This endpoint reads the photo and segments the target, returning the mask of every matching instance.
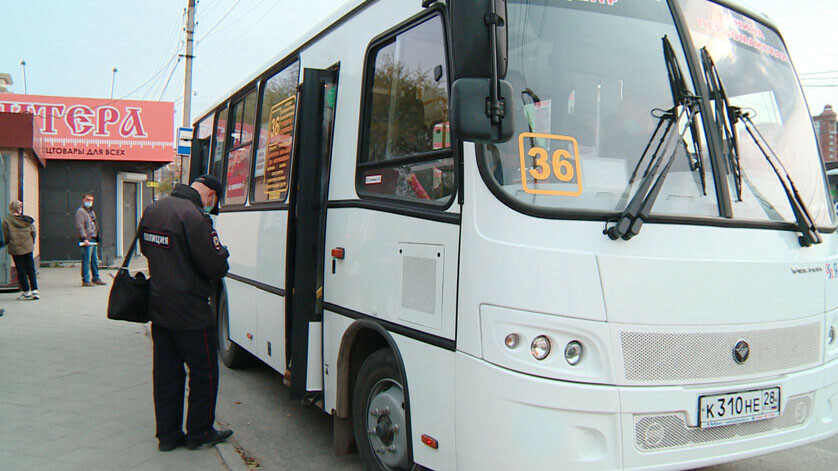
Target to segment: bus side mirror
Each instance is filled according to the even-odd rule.
[[[453,135],[460,139],[478,142],[502,142],[511,138],[513,130],[511,86],[502,80],[506,76],[508,58],[507,9],[506,0],[450,0],[449,5],[451,52],[454,66],[453,81],[451,91],[450,112]]]
[[[504,78],[507,70],[508,46],[506,21],[507,15],[506,0],[453,0],[449,4],[449,28],[454,69],[452,74],[454,78],[492,78],[492,40],[491,25],[496,24],[495,37],[497,72],[498,78]],[[494,2],[494,17],[492,11],[492,1]]]
[[[511,138],[514,130],[512,110],[513,106],[511,85],[503,79],[499,81],[499,98],[503,111],[499,124],[493,125],[489,110],[491,100],[490,93],[491,80],[478,78],[461,78],[454,81],[451,91],[450,106],[451,123],[453,130],[453,135],[460,139],[478,142],[505,142]]]

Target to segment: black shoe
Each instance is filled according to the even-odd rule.
[[[186,447],[191,450],[196,450],[206,445],[213,446],[218,443],[224,442],[226,440],[233,434],[233,430],[219,430],[211,429],[205,436],[192,440],[186,440]]]
[[[185,436],[182,435],[173,441],[163,441],[159,442],[158,446],[158,450],[162,452],[168,452],[186,444]]]

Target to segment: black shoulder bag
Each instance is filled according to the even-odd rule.
[[[130,249],[114,279],[109,296],[107,311],[107,318],[114,320],[119,320],[131,322],[145,323],[149,322],[148,303],[150,281],[142,272],[138,272],[135,276],[131,276],[128,267],[138,241],[140,231],[139,227]]]

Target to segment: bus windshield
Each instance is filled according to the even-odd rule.
[[[668,2],[653,0],[626,2],[562,2],[514,0],[508,3],[508,71],[505,79],[513,86],[512,104],[516,132],[509,142],[486,146],[480,160],[482,173],[490,186],[500,190],[500,195],[526,208],[567,213],[612,213],[623,211],[648,171],[653,151],[675,153],[673,165],[650,212],[658,215],[718,217],[720,211],[701,115],[694,120],[694,128],[683,133],[686,119],[674,124],[673,132],[683,136],[667,149],[658,146],[663,129],[653,138],[660,117],[674,106],[661,39],[666,36],[674,51],[690,93],[697,94]],[[721,9],[743,22],[745,18],[706,0],[684,5],[696,50],[708,44],[733,106],[754,109],[754,121],[788,169],[818,225],[831,225],[826,189],[813,133],[801,92],[783,46],[775,32],[748,19],[752,30],[760,30],[772,48],[756,48],[736,43],[714,25]],[[752,140],[740,128],[741,172],[748,190],[742,192],[742,201],[734,201],[735,217],[783,222],[796,221],[782,187]],[[732,175],[728,183],[736,200]],[[731,174],[731,169],[722,169],[721,174]]]
[[[810,118],[801,89],[782,40],[775,31],[738,12],[706,0],[684,2],[684,12],[696,49],[706,47],[718,70],[731,106],[739,107],[743,113],[749,113],[760,134],[765,138],[794,181],[814,221],[820,226],[832,224],[833,213],[824,181],[822,168]],[[781,221],[794,221],[794,216],[783,189],[772,169],[741,121],[736,125],[739,144],[739,164],[741,168],[741,200],[737,198],[732,179],[733,172],[729,172],[734,218]]]

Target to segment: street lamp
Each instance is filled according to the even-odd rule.
[[[114,66],[112,70],[112,82],[111,89],[110,98],[113,99],[113,94],[115,78],[115,74],[118,72],[117,67]]]
[[[27,94],[26,79],[25,68],[26,64],[25,60],[22,59],[20,62],[21,67],[22,65],[23,75],[23,80],[24,90],[24,94]]]

